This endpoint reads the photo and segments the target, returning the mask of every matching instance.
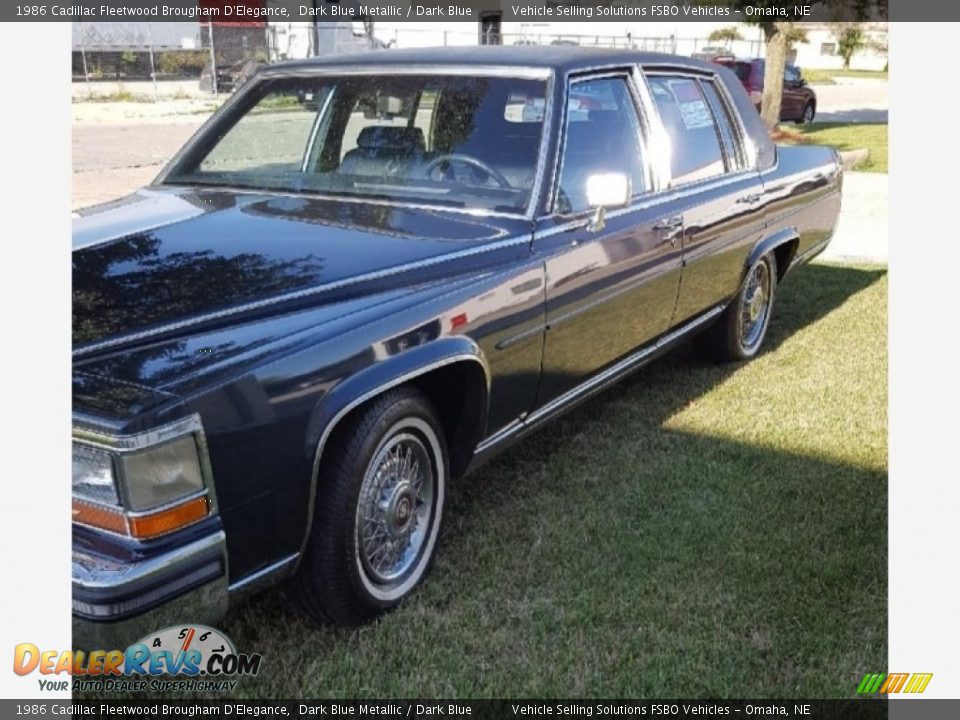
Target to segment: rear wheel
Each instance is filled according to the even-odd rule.
[[[749,269],[738,294],[721,315],[719,320],[702,336],[702,342],[707,354],[719,361],[735,361],[751,359],[758,353],[766,334],[771,316],[775,293],[777,273],[776,259],[773,253],[768,253],[757,260]]]
[[[425,397],[414,389],[404,388],[388,392],[370,403],[349,425],[336,431],[324,453],[318,480],[313,527],[295,585],[306,612],[319,621],[350,625],[361,624],[400,604],[424,578],[434,556],[439,531],[448,474],[447,450],[436,413]]]

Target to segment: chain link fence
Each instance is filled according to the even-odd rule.
[[[574,46],[633,49],[687,55],[716,50],[718,45],[737,56],[756,56],[762,53],[761,40],[715,43],[704,37],[636,36],[627,31],[621,35],[528,31],[516,33],[493,31],[479,23],[472,28],[454,29],[439,24],[434,28],[396,26],[387,28],[370,23],[352,22],[297,23],[249,22],[220,23],[184,22],[74,22],[72,70],[76,100],[146,100],[204,98],[232,92],[265,63],[371,49],[452,46],[499,45]]]
[[[726,51],[739,56],[756,56],[762,52],[763,44],[759,39],[721,42],[711,41],[706,37],[644,36],[626,32],[620,35],[530,30],[517,33],[484,30],[482,27],[472,31],[462,30],[415,28],[404,28],[400,27],[384,32],[377,31],[376,36],[380,42],[390,47],[464,46],[481,44],[510,46],[519,45],[550,46],[573,46],[629,49],[685,55],[693,55],[706,49],[722,47]]]
[[[73,22],[72,72],[75,98],[99,100],[148,100],[197,98],[233,92],[262,65],[293,59],[387,47],[387,43],[379,41],[361,23],[343,22],[323,23],[211,22],[101,22],[93,23]]]

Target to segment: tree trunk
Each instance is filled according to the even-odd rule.
[[[773,129],[779,124],[787,49],[787,31],[792,24],[788,22],[768,22],[762,24],[765,35],[766,43],[764,86],[761,107],[761,117],[768,128]]]

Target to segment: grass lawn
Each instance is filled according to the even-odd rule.
[[[408,604],[374,624],[355,630],[313,626],[291,607],[283,589],[274,589],[236,608],[219,624],[241,651],[264,655],[260,677],[241,680],[236,693],[242,697],[457,698],[512,697],[851,697],[864,674],[887,666],[887,285],[885,269],[817,264],[796,271],[780,289],[764,352],[752,363],[716,366],[700,360],[689,346],[679,349],[529,438],[455,487],[446,510],[438,560],[430,577]]]
[[[673,697],[851,697],[864,672],[885,668],[887,657],[887,286],[885,269],[815,265],[798,270],[782,287],[764,353],[752,363],[717,367],[682,348],[569,414],[462,481],[450,497],[436,565],[426,583],[405,606],[375,624],[356,630],[312,626],[292,608],[281,588],[272,590],[235,609],[219,624],[241,651],[264,653],[262,675],[239,683],[238,694],[253,697]]]
[[[842,70],[815,69],[803,68],[802,75],[810,84],[835,84],[834,78],[839,77],[846,77],[883,80],[888,80],[888,71]]]
[[[780,126],[785,135],[777,139],[777,143],[804,142],[833,146],[842,151],[863,148],[870,149],[870,158],[856,169],[858,171],[888,173],[888,125],[884,123],[839,123],[815,122],[807,126]]]

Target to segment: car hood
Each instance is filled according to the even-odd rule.
[[[210,329],[256,317],[321,305],[430,282],[496,262],[498,253],[485,251],[504,246],[521,250],[531,227],[522,219],[479,217],[461,213],[302,197],[166,187],[145,189],[125,199],[82,212],[74,222],[73,281],[73,338],[75,354],[81,356]]]

